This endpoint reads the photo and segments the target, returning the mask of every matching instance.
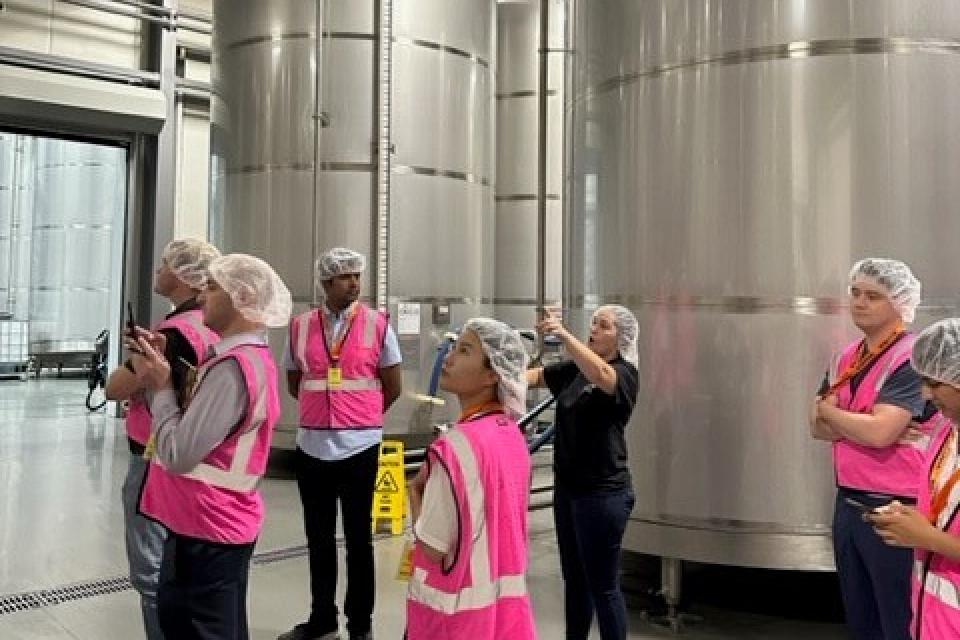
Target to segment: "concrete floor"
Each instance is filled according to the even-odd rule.
[[[120,491],[128,454],[120,422],[101,413],[89,414],[84,407],[85,381],[45,378],[25,382],[0,379],[0,639],[129,640],[142,637],[137,598],[131,589],[15,611],[8,596],[125,576]],[[249,608],[252,638],[270,640],[304,618],[308,602],[306,558],[299,548],[305,543],[296,486],[291,480],[266,479],[262,486],[268,507],[267,521],[256,551],[262,561],[251,569]],[[842,626],[812,612],[800,619],[757,613],[709,599],[689,606],[705,618],[682,635],[691,639],[799,639],[847,637]],[[529,577],[541,639],[563,638],[562,591],[550,510],[535,511],[531,518],[531,566]],[[403,630],[405,584],[394,579],[403,539],[386,537],[377,541],[378,598],[374,634],[381,639],[400,638]],[[672,633],[648,623],[639,611],[631,610],[630,638],[672,638]],[[285,557],[271,558],[262,554],[275,550],[289,550]]]

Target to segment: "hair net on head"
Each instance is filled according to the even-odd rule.
[[[364,255],[345,248],[334,248],[318,256],[315,263],[315,280],[320,281],[330,280],[338,275],[347,274],[361,273],[365,270],[366,262]]]
[[[948,318],[931,325],[919,334],[912,349],[911,366],[921,375],[941,382],[960,387],[960,318]]]
[[[244,254],[230,254],[218,258],[212,262],[209,268],[211,278],[227,292],[235,308],[249,321],[266,325],[268,327],[281,327],[287,325],[292,309],[292,297],[285,284],[269,265],[259,258]]]
[[[913,322],[916,309],[921,300],[922,285],[905,263],[898,260],[878,258],[867,258],[857,262],[851,269],[849,278],[851,285],[859,279],[864,278],[877,284],[885,289],[891,302],[905,323]]]
[[[208,270],[210,263],[221,255],[218,249],[213,245],[205,241],[195,238],[185,238],[172,241],[166,245],[162,253],[161,259],[178,278],[193,289],[201,289],[205,287],[208,276]]]
[[[594,319],[599,312],[606,312],[611,314],[617,331],[617,338],[618,350],[622,358],[636,367],[638,363],[638,322],[634,314],[628,309],[620,305],[611,304],[599,307],[593,314]]]
[[[529,358],[519,333],[505,323],[488,318],[475,318],[467,321],[463,328],[464,331],[472,331],[479,337],[483,351],[499,379],[498,388],[498,398],[509,415],[515,419],[519,419],[525,413],[527,384],[525,374]]]

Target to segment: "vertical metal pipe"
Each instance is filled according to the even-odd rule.
[[[536,305],[541,308],[545,305],[546,287],[546,244],[548,139],[547,135],[549,60],[549,0],[540,0],[539,61],[538,104],[538,127],[537,228],[536,297]]]
[[[322,21],[324,0],[315,0],[315,33],[314,56],[314,101],[312,118],[314,131],[313,162],[312,204],[310,220],[312,225],[311,244],[311,256],[315,262],[319,252],[318,223],[320,164],[321,108],[322,80],[322,58],[321,53]],[[315,280],[311,287],[311,301],[313,308],[319,305],[317,286]]]
[[[372,233],[373,292],[372,305],[385,312],[388,306],[389,284],[389,238],[392,158],[391,109],[392,39],[392,0],[377,0],[375,15],[377,22],[376,28],[377,40],[375,67],[376,71],[374,132],[375,136],[377,173],[374,182],[374,199]]]
[[[571,252],[573,199],[575,194],[574,167],[574,120],[576,100],[575,63],[576,47],[575,37],[577,0],[565,0],[564,54],[563,129],[563,160],[561,170],[561,179],[563,192],[561,196],[562,252],[562,279],[561,279],[563,306],[568,308],[573,307],[570,292],[572,265]]]

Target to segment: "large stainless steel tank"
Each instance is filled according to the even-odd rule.
[[[272,263],[288,283],[301,310],[318,301],[312,286],[312,263],[319,251],[344,244],[369,254],[365,292],[390,310],[404,356],[404,395],[388,416],[387,431],[424,430],[430,421],[451,416],[451,410],[419,401],[414,394],[425,392],[435,349],[444,331],[489,307],[493,292],[493,194],[495,6],[494,0],[330,0],[319,2],[247,0],[215,3],[212,125],[214,238],[228,251],[251,251]],[[294,404],[287,399],[284,420],[288,437],[296,423]]]
[[[33,141],[35,156],[33,193],[29,303],[31,352],[90,350],[98,333],[110,325],[112,261],[114,248],[113,237],[115,220],[122,220],[126,204],[126,151],[118,147],[49,138],[39,138]]]
[[[950,263],[960,229],[955,209],[960,196],[960,56],[960,4],[909,0],[828,0],[740,1],[615,0],[576,2],[574,98],[568,105],[574,142],[565,292],[575,324],[584,327],[590,306],[609,301],[630,305],[640,319],[641,397],[629,430],[630,462],[638,500],[625,538],[628,549],[682,559],[775,568],[829,569],[833,566],[829,533],[834,486],[829,448],[809,438],[805,416],[831,353],[855,335],[845,308],[845,276],[854,259],[873,254],[909,261],[924,283],[926,303],[917,324],[957,311],[956,274]]]

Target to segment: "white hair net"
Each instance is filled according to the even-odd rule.
[[[205,287],[208,276],[208,270],[210,263],[221,255],[218,249],[213,245],[203,240],[195,238],[184,238],[171,241],[163,250],[161,259],[178,278],[193,289],[201,289]]]
[[[593,314],[594,319],[598,313],[606,312],[612,315],[617,332],[617,338],[618,350],[622,358],[636,367],[638,366],[638,322],[634,314],[628,309],[620,305],[611,304],[599,307]]]
[[[931,325],[919,334],[912,349],[911,366],[922,376],[952,385],[960,387],[960,318],[948,318]]]
[[[509,415],[515,419],[522,417],[526,409],[526,394],[527,386],[525,374],[529,358],[519,333],[505,323],[488,318],[475,318],[467,321],[462,330],[474,332],[480,340],[483,351],[499,379],[498,388],[498,398]]]
[[[281,327],[287,325],[292,309],[292,296],[281,279],[267,263],[256,257],[244,254],[230,254],[218,258],[211,263],[209,269],[211,278],[217,282],[228,294],[235,308],[249,321],[272,327]]]
[[[857,262],[851,269],[849,278],[851,285],[859,280],[865,280],[879,285],[884,288],[893,306],[898,311],[904,323],[910,323],[914,321],[916,308],[920,304],[922,285],[905,263],[898,260],[878,258],[867,258]]]
[[[318,256],[315,263],[315,280],[320,281],[330,280],[339,275],[361,273],[365,270],[366,262],[364,255],[345,248],[334,248]]]

